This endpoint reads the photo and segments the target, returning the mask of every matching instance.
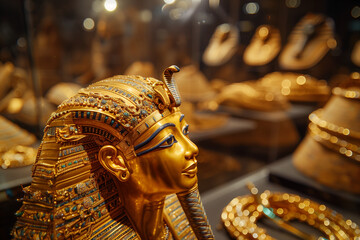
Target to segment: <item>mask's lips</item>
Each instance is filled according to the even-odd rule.
[[[197,165],[196,163],[197,162],[193,163],[189,166],[185,168],[182,172],[182,174],[187,175],[185,176],[191,177],[195,176],[197,172]]]

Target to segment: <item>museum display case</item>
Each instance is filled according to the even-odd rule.
[[[132,237],[136,239],[305,239],[360,239],[360,184],[360,114],[360,3],[355,0],[336,1],[284,0],[78,0],[68,1],[22,0],[8,1],[0,0],[0,181],[0,239],[91,239]],[[142,150],[146,161],[153,152],[136,142],[136,134],[151,138],[151,124],[163,125],[163,118],[176,125],[171,114],[177,114],[188,123],[180,132],[198,146],[199,153],[195,160],[198,183],[182,191],[167,192],[161,204],[153,203],[147,206],[157,217],[144,214],[134,217],[131,207],[141,194],[126,198],[119,189],[133,171],[115,174],[111,167],[119,161],[106,165],[114,148],[124,160]],[[164,165],[154,172],[150,168],[134,183],[152,176],[158,180],[141,183],[143,191],[150,183],[149,189],[160,190],[161,177],[177,175],[169,170],[171,155],[160,155]],[[163,140],[154,153],[161,153],[164,145],[179,146],[183,135]],[[198,222],[192,213],[189,198],[199,207],[203,219]],[[87,180],[65,182],[68,177],[87,175]],[[103,232],[103,221],[114,224]],[[149,117],[156,107],[159,112],[153,119]],[[204,232],[196,225],[205,223]],[[133,163],[123,160],[126,168]],[[172,204],[182,209],[177,213]],[[176,213],[185,216],[176,220]],[[172,156],[178,156],[180,147]]]

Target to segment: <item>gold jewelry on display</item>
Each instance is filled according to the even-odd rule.
[[[303,198],[296,194],[280,193],[273,193],[267,190],[260,195],[257,188],[250,184],[250,190],[253,195],[240,196],[233,199],[224,209],[221,215],[221,219],[230,236],[239,240],[246,239],[273,240],[274,238],[268,235],[265,229],[258,227],[256,223],[261,217],[265,216],[273,220],[280,227],[295,235],[304,239],[317,239],[312,236],[306,234],[290,225],[287,221],[296,220],[306,223],[322,232],[329,240],[342,240],[349,239],[360,240],[360,230],[359,226],[350,220],[346,220],[338,213],[321,204],[315,202],[309,199]]]
[[[254,81],[244,81],[246,82],[236,83],[230,84],[223,88],[216,98],[216,103],[223,105],[233,106],[247,109],[263,111],[271,111],[284,110],[289,108],[289,104],[286,98],[278,92],[274,91],[270,91],[265,87],[261,85]]]
[[[330,89],[325,80],[319,80],[316,78],[309,75],[300,74],[289,72],[273,72],[267,74],[262,78],[260,79],[259,84],[267,88],[272,90],[281,92],[288,100],[296,102],[324,102],[329,98],[330,94]]]
[[[330,134],[325,131],[323,131],[316,125],[310,122],[309,127],[309,128],[311,135],[313,139],[330,149],[334,150],[343,155],[347,157],[355,160],[359,162],[360,162],[360,147],[336,136]]]
[[[309,115],[309,119],[311,122],[308,127],[311,135],[314,140],[318,142],[324,146],[341,154],[356,161],[360,162],[360,146],[352,143],[350,141],[355,139],[360,140],[360,133],[337,125],[326,121],[321,118],[322,113],[323,109],[318,109]]]
[[[341,87],[337,87],[333,89],[333,94],[339,96],[351,99],[359,99],[360,97],[360,92],[357,90],[352,90],[352,88],[347,89],[339,88]],[[358,89],[357,87],[356,89]]]
[[[328,131],[338,134],[351,137],[358,138],[360,139],[360,132],[357,132],[337,125],[333,123],[330,123],[322,119],[321,116],[323,111],[322,109],[318,109],[310,114],[309,116],[309,120],[314,124]]]
[[[19,145],[9,149],[9,150],[2,154],[1,155],[0,160],[0,164],[3,169],[11,168],[16,167],[20,167],[30,165],[34,163],[35,162],[37,150],[31,147],[28,147]]]

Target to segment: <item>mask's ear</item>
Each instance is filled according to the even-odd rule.
[[[118,179],[123,182],[127,181],[130,177],[130,173],[125,163],[125,161],[123,157],[119,154],[118,155],[118,151],[114,146],[110,145],[106,145],[101,148],[98,155],[98,159],[102,166],[108,171],[112,174]]]

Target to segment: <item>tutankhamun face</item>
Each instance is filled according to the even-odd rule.
[[[188,130],[189,126],[184,119],[184,115],[179,112],[176,112],[160,121],[152,127],[140,138],[134,144],[135,148],[135,152],[137,156],[133,161],[129,162],[129,166],[133,171],[132,176],[138,180],[139,188],[143,192],[149,194],[168,194],[180,192],[188,190],[197,183],[197,164],[196,157],[198,153],[198,148],[188,137]]]
[[[202,205],[197,187],[197,162],[198,148],[188,137],[189,127],[179,109],[180,101],[172,75],[179,70],[175,65],[164,70],[164,81],[138,76],[116,76],[95,83],[86,88],[80,90],[78,94],[62,103],[48,121],[33,169],[33,180],[30,186],[24,189],[23,205],[17,213],[18,220],[11,233],[14,239],[23,239],[29,236],[30,239],[198,239],[214,239]]]

